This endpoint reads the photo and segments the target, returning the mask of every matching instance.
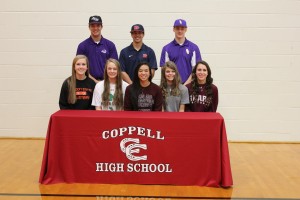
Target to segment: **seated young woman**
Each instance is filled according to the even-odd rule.
[[[95,82],[89,78],[89,65],[87,57],[83,55],[78,55],[73,59],[72,68],[72,75],[65,80],[62,85],[59,100],[59,105],[60,109],[66,109],[87,110],[92,110],[95,108],[91,105]]]
[[[119,110],[123,110],[124,108],[124,102],[125,90],[128,85],[125,81],[122,80],[120,64],[117,60],[111,58],[106,61],[106,62],[104,74],[104,80],[97,83],[94,92],[92,103],[93,106],[95,106],[96,110],[108,110],[112,111]]]
[[[216,112],[218,105],[218,89],[213,83],[213,79],[211,76],[211,70],[207,62],[203,61],[198,61],[192,71],[192,82],[187,85],[186,85],[189,91],[190,103],[190,104],[186,106],[186,111],[195,112]]]
[[[181,79],[177,67],[175,63],[171,61],[167,61],[163,67],[162,66],[161,75],[161,82],[160,86],[162,90],[163,98],[163,111],[168,112],[184,112],[185,108],[185,104],[189,104],[189,97],[188,90],[185,86],[181,84]]]
[[[145,62],[141,62],[136,66],[134,76],[133,83],[127,87],[125,93],[124,106],[124,110],[131,111],[162,111],[162,101],[163,101],[161,89],[159,86],[151,82],[152,78],[151,71],[149,64]]]

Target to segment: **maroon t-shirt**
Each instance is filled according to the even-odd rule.
[[[212,86],[213,96],[209,100],[205,94],[205,85],[199,85],[199,93],[196,97],[192,96],[192,85],[191,83],[185,86],[188,88],[189,94],[190,104],[185,106],[185,111],[190,112],[216,112],[218,104],[218,89],[213,83]]]
[[[163,100],[161,88],[155,84],[151,82],[149,86],[145,87],[143,87],[137,97],[138,101],[137,110],[140,111],[162,111],[162,104]],[[124,110],[131,111],[135,110],[135,107],[131,101],[131,95],[137,95],[131,93],[132,89],[132,85],[129,85],[126,89],[125,93],[124,104]]]

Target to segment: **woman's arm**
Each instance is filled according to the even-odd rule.
[[[65,80],[62,85],[59,99],[59,106],[61,110],[68,109],[70,109],[70,106],[68,102],[68,97],[69,93],[68,84],[67,80]]]
[[[154,101],[154,107],[153,111],[162,111],[163,107],[162,105],[163,103],[163,98],[161,89],[157,86],[157,91]]]
[[[184,112],[185,110],[185,105],[184,104],[180,104],[179,111],[180,112]]]
[[[102,110],[101,107],[102,106],[95,106],[95,110]]]
[[[213,85],[212,88],[213,92],[213,96],[212,105],[213,103],[212,108],[213,110],[211,111],[216,112],[217,111],[218,103],[218,88],[217,87]]]
[[[126,87],[124,101],[124,109],[125,111],[129,111],[133,110],[131,101],[130,96],[130,90],[131,86],[127,86],[129,87]]]

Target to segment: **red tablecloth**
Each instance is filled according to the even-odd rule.
[[[50,118],[39,182],[43,184],[64,183],[96,183],[119,184],[161,184],[184,185],[193,185],[217,187],[221,186],[226,187],[233,185],[224,118],[218,113],[188,113],[136,112],[84,111],[62,110],[53,114]]]

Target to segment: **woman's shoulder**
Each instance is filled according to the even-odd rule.
[[[187,87],[185,85],[181,84],[179,84],[179,89],[182,90],[187,90]]]
[[[190,84],[185,85],[188,89],[192,88],[192,83],[188,83]]]
[[[71,78],[71,76],[67,78],[63,81],[63,85],[68,84],[70,82]]]
[[[126,90],[128,90],[133,87],[133,84],[128,84],[126,88]]]
[[[218,89],[216,85],[212,84],[211,83],[211,87],[214,93],[218,93]]]
[[[156,83],[152,82],[150,82],[150,86],[155,87],[159,87]]]
[[[100,82],[96,83],[95,88],[100,88],[104,87],[104,81],[98,81]]]
[[[93,80],[89,77],[87,77],[86,79],[86,83],[87,82],[91,85],[95,87],[96,84],[94,80]]]
[[[152,82],[151,82],[149,86],[153,88],[161,90],[161,87],[156,84]]]
[[[65,82],[70,81],[72,77],[73,76],[71,76],[67,77],[64,81]]]
[[[86,80],[89,81],[93,81],[95,84],[95,81],[89,77],[87,75]]]
[[[211,87],[214,89],[218,89],[216,85],[212,84],[211,83]]]

